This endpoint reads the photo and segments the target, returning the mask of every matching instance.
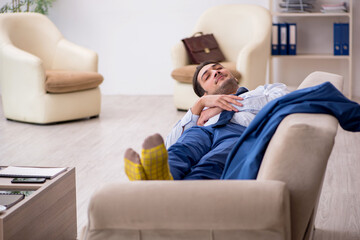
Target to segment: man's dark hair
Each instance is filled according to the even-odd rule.
[[[204,95],[205,91],[200,84],[197,79],[200,71],[203,67],[209,64],[219,64],[218,62],[214,61],[204,61],[197,66],[193,77],[193,82],[192,80],[193,86],[194,92],[195,92],[197,96],[202,97]]]

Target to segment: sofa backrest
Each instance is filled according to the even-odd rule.
[[[290,192],[291,222],[292,239],[297,240],[304,239],[307,234],[307,230],[311,230],[313,217],[314,218],[328,159],[332,150],[337,130],[338,124],[337,119],[332,116],[324,114],[293,114],[288,116],[282,121],[269,144],[263,159],[257,178],[259,180],[279,180],[285,182]],[[343,80],[342,76],[321,72],[314,72],[307,77],[299,87],[299,89],[316,85],[328,81],[340,90],[342,90]]]

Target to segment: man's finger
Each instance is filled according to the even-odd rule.
[[[237,100],[232,100],[232,103],[238,106],[242,107],[244,105],[242,103]]]
[[[226,102],[226,105],[230,107],[232,109],[227,111],[233,111],[238,112],[238,109],[231,104],[233,104],[241,107],[242,105],[243,107],[243,104],[238,102],[237,100],[231,99],[230,98],[230,102]]]
[[[226,100],[229,100],[227,101],[234,104],[238,106],[242,106],[244,105],[240,102],[239,101],[243,100],[243,98],[235,96],[229,95],[230,98]],[[235,97],[237,98],[234,98]]]
[[[222,106],[219,106],[223,109],[229,111],[233,111],[238,112],[238,110],[228,102],[226,101],[221,102],[222,104]]]
[[[241,100],[239,101],[244,100],[243,98],[238,96],[232,95],[228,95],[225,97],[237,100]]]
[[[242,97],[234,95],[227,95],[227,96],[232,98],[235,99],[240,100],[244,100]]]

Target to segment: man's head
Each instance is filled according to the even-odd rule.
[[[200,97],[206,94],[210,95],[219,94],[231,94],[236,92],[238,88],[238,80],[233,76],[229,70],[223,67],[220,63],[212,61],[207,61],[198,65],[194,74],[193,79],[193,88],[196,94]]]

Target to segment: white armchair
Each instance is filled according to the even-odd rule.
[[[250,89],[254,89],[259,85],[265,84],[266,78],[267,63],[270,55],[270,41],[272,21],[271,16],[268,10],[260,6],[243,4],[235,4],[231,5],[224,5],[211,8],[201,15],[193,31],[194,32],[213,33],[225,57],[225,65],[231,72],[237,72],[241,74],[240,85]],[[183,44],[180,40],[173,48],[171,53],[174,70],[171,76],[175,79],[174,96],[174,101],[177,109],[186,110],[191,107],[197,98],[192,88],[192,76],[195,70],[196,64],[189,68],[190,62]]]
[[[9,13],[0,15],[0,85],[4,115],[8,119],[24,122],[43,124],[98,116],[100,112],[101,98],[100,90],[98,86],[103,80],[102,76],[97,73],[98,58],[96,53],[67,41],[52,22],[46,16],[35,13]],[[54,79],[52,87],[58,90],[52,91],[45,89],[49,83],[47,81],[50,76]],[[57,74],[52,74],[55,69]]]

